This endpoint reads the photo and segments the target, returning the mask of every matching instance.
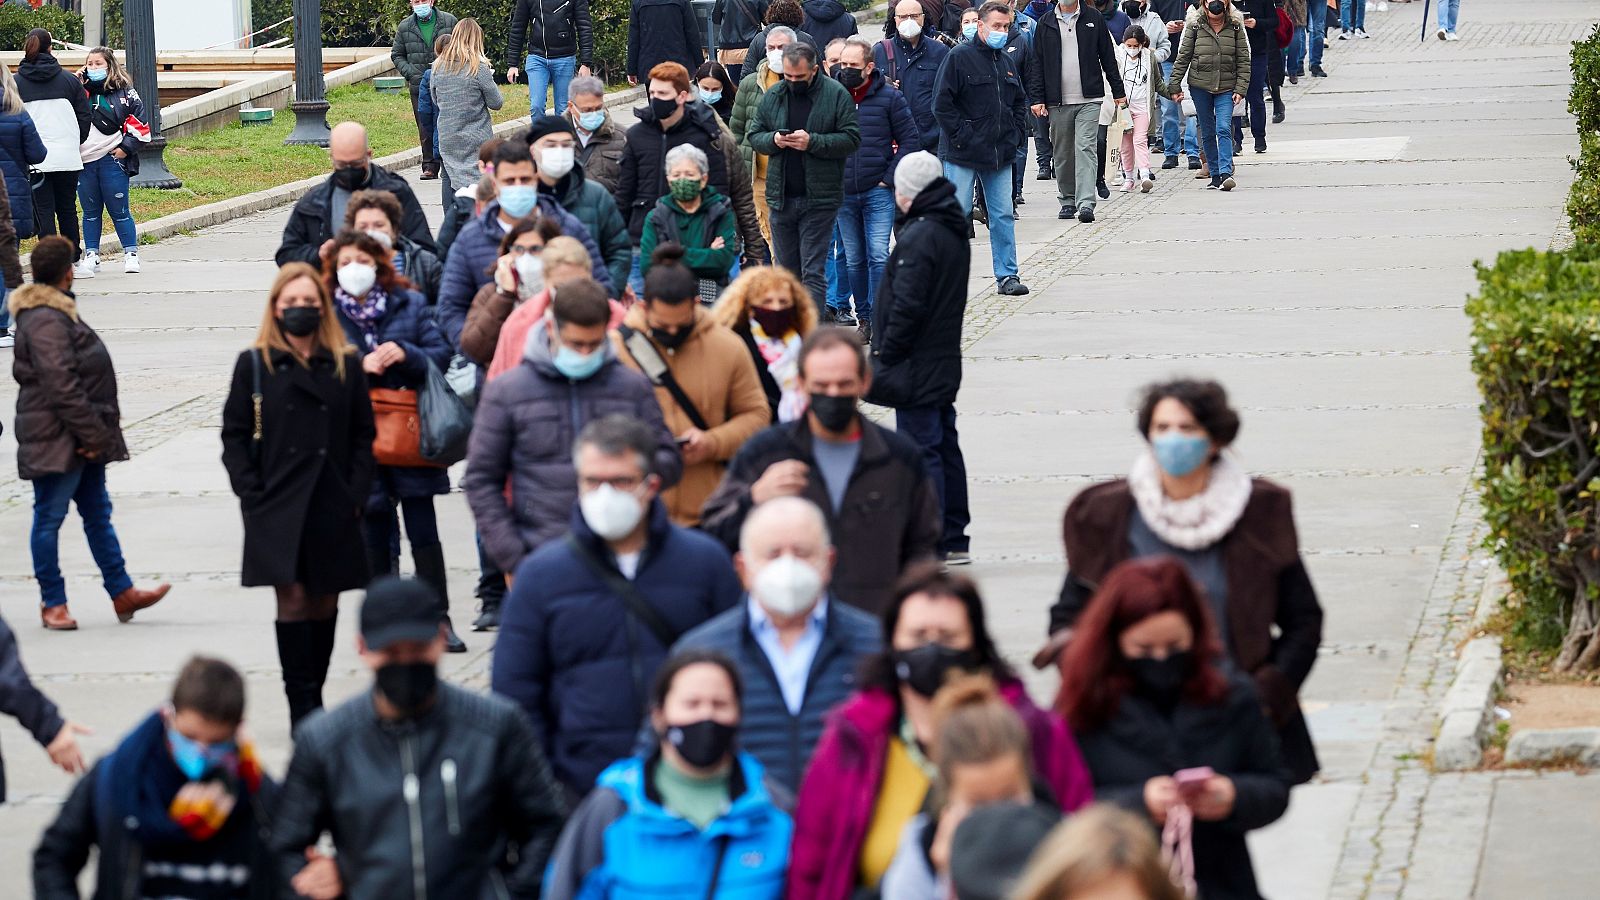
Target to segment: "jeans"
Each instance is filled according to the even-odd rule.
[[[1327,8],[1325,4],[1311,0],[1307,6],[1307,17],[1306,36],[1309,46],[1309,56],[1308,65],[1312,67],[1320,67],[1326,42],[1326,18]]]
[[[1233,101],[1231,92],[1213,93],[1191,85],[1190,90],[1196,109],[1202,147],[1213,177],[1232,175],[1234,150],[1231,122],[1233,111]]]
[[[631,269],[628,282],[628,286],[632,288],[637,298],[642,299],[644,294],[643,274],[641,268],[641,255],[640,248],[636,246],[632,249]]]
[[[827,283],[827,305],[829,309],[838,312],[846,312],[850,311],[851,287],[847,262],[839,225],[836,218],[828,252],[825,268]]]
[[[1262,54],[1251,59],[1251,77],[1245,100],[1249,113],[1251,133],[1258,143],[1265,143],[1267,119],[1265,97],[1268,75],[1269,60]],[[1244,143],[1239,119],[1233,119],[1233,141],[1235,148],[1240,148]]]
[[[1012,187],[1013,199],[1021,196],[1026,169],[1027,157],[1027,141],[1025,135],[1017,148],[1012,167]]]
[[[1049,121],[1048,117],[1037,117],[1030,114],[1033,126],[1037,168],[1041,170],[1050,170],[1053,166],[1053,153],[1050,136]]]
[[[1293,31],[1293,36],[1286,52],[1286,70],[1288,74],[1298,77],[1304,74],[1305,53],[1307,36],[1305,28],[1296,26]]]
[[[1456,31],[1459,14],[1460,0],[1438,0],[1437,18],[1438,28],[1452,33]]]
[[[837,218],[838,207],[833,205],[813,205],[806,197],[785,197],[781,208],[770,209],[774,261],[797,275],[810,293],[820,316],[825,312],[828,286],[826,268]]]
[[[971,210],[975,182],[981,180],[983,189],[990,234],[993,273],[997,281],[1018,274],[1014,228],[1014,211],[1012,205],[1010,166],[988,171],[980,171],[951,163],[946,161],[943,166],[945,177],[955,185],[957,202],[963,210]]]
[[[1347,31],[1358,29],[1364,30],[1364,19],[1366,4],[1365,0],[1342,0],[1340,7],[1340,21],[1342,30]]]
[[[129,177],[116,159],[109,155],[86,165],[78,180],[78,196],[83,212],[83,240],[86,251],[98,252],[102,228],[102,213],[109,214],[124,251],[136,253],[138,248],[137,230],[129,206]]]
[[[966,530],[971,519],[969,507],[966,470],[956,427],[956,412],[952,404],[938,407],[917,407],[896,410],[896,430],[917,444],[921,450],[941,508],[943,528],[940,550],[944,554],[969,551],[970,543]]]
[[[106,489],[106,467],[103,463],[87,462],[65,473],[42,476],[33,481],[34,511],[30,542],[34,571],[45,607],[59,606],[67,602],[65,584],[59,569],[59,531],[66,518],[69,503],[76,504],[91,552],[101,572],[104,588],[113,598],[132,587],[118,539],[111,521],[112,504]]]
[[[1099,176],[1096,148],[1100,102],[1068,105],[1048,109],[1059,205],[1079,209],[1085,206],[1093,209],[1096,202],[1095,186]]]
[[[846,195],[838,216],[838,226],[844,248],[851,290],[855,297],[856,315],[863,321],[870,321],[876,292],[885,270],[890,249],[890,239],[896,211],[892,188],[880,185],[862,193]]]
[[[9,289],[0,281],[0,333],[8,332],[11,321],[7,300]]]
[[[530,112],[534,119],[545,113],[543,104],[548,90],[553,86],[555,116],[563,115],[567,109],[569,86],[577,71],[577,56],[550,59],[529,53],[525,61],[525,71],[530,94]]]
[[[1163,145],[1165,155],[1172,156],[1178,155],[1181,143],[1182,150],[1191,158],[1198,157],[1198,145],[1194,123],[1191,118],[1186,122],[1182,112],[1181,103],[1172,101],[1169,96],[1161,99]],[[1162,62],[1165,77],[1170,77],[1173,67],[1173,61]],[[1176,89],[1169,85],[1169,90]]]

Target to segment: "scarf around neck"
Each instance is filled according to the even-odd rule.
[[[807,411],[808,397],[799,387],[799,355],[802,339],[796,330],[792,329],[784,336],[775,338],[767,335],[758,322],[752,317],[750,323],[751,333],[769,371],[780,390],[778,413],[778,422],[791,422],[801,417]]]
[[[1210,478],[1203,492],[1184,500],[1172,500],[1165,495],[1161,482],[1161,473],[1153,453],[1147,450],[1135,460],[1128,478],[1130,489],[1140,515],[1153,532],[1164,542],[1179,549],[1197,551],[1212,546],[1228,534],[1240,519],[1252,493],[1252,483],[1247,473],[1229,458],[1221,457],[1212,465]]]
[[[334,298],[340,309],[361,333],[365,345],[363,351],[370,352],[376,348],[377,322],[386,313],[388,296],[381,286],[374,284],[369,290],[364,298],[356,298],[347,293],[342,287],[334,287]]]
[[[207,841],[223,828],[232,812],[260,789],[262,773],[252,745],[241,739],[238,752],[202,780],[220,780],[236,801],[227,812],[211,804],[202,806],[186,802],[180,793],[189,782],[173,761],[166,741],[166,719],[157,710],[132,731],[105,762],[100,785],[119,822],[136,821],[132,836],[143,845]]]

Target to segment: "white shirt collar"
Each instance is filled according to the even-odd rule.
[[[747,604],[752,632],[758,634],[768,630],[775,631],[776,627],[768,613],[752,595],[747,594]],[[829,600],[826,590],[807,618],[807,625],[820,630],[825,626]]]

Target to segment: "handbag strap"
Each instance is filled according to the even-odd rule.
[[[730,835],[724,834],[716,838],[717,846],[712,870],[704,900],[715,900],[716,892],[720,881],[721,871],[731,840]]]
[[[1171,878],[1184,892],[1186,897],[1193,898],[1197,896],[1192,841],[1193,816],[1189,806],[1178,804],[1169,808],[1167,818],[1162,833],[1162,851],[1168,866]]]
[[[693,425],[701,431],[709,431],[710,427],[697,408],[675,379],[670,367],[647,337],[631,327],[625,325],[618,328],[623,338],[623,344],[630,356],[654,385],[665,388]]]
[[[632,615],[649,629],[665,649],[670,650],[680,636],[642,596],[635,585],[620,573],[603,565],[576,536],[569,532],[565,540],[576,556],[619,597]]]
[[[263,408],[261,351],[253,348],[251,352],[253,375],[252,400],[254,425],[252,438],[254,446],[258,448],[264,437],[262,408]]]

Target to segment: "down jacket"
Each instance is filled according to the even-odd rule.
[[[570,503],[562,529],[570,528],[572,540],[551,540],[520,562],[504,605],[492,671],[491,690],[518,703],[527,712],[558,779],[577,797],[589,793],[602,769],[632,752],[639,724],[648,706],[648,687],[669,649],[575,550],[574,540],[592,561],[622,579],[610,547],[589,529],[575,503]],[[656,500],[647,511],[648,535],[631,582],[671,632],[681,635],[733,606],[741,595],[740,583],[723,548],[700,532],[671,525],[664,505]],[[510,375],[491,383],[490,389],[512,379]]]
[[[874,72],[864,97],[857,104],[857,114],[861,140],[859,150],[845,161],[844,190],[847,195],[864,193],[882,184],[892,186],[894,173],[899,161],[922,145],[922,138],[910,108],[901,92],[892,87],[881,74]]]
[[[810,33],[816,40],[815,48],[821,53],[834,39],[849,37],[858,34],[858,24],[855,16],[846,10],[839,0],[803,0],[804,18],[800,29]]]
[[[525,55],[534,55],[547,59],[576,58],[578,66],[591,66],[594,46],[593,28],[588,0],[516,0],[511,18],[507,54],[507,66],[521,69],[526,63]]]
[[[873,380],[869,395],[873,402],[899,409],[948,406],[955,402],[962,380],[961,339],[971,252],[966,236],[966,219],[951,182],[940,177],[921,192],[905,213],[897,213],[896,240],[875,298],[871,345]]]
[[[940,131],[933,111],[938,74],[950,49],[935,37],[936,30],[928,28],[914,48],[898,36],[878,42],[874,50],[874,59],[877,72],[898,88],[912,112],[921,140],[920,149],[937,152]]]
[[[632,248],[625,222],[611,192],[587,175],[583,169],[576,166],[551,188],[540,182],[539,191],[550,196],[583,225],[596,243],[613,287],[627,284],[632,262]]]
[[[399,22],[390,57],[399,73],[412,85],[419,85],[424,73],[431,65],[435,58],[432,43],[425,40],[417,16],[413,13]],[[458,20],[453,14],[436,9],[433,13],[435,42],[439,36],[451,33]]]
[[[55,57],[43,51],[32,60],[25,60],[16,67],[15,76],[18,92],[48,151],[46,160],[36,167],[43,172],[81,171],[83,167],[79,151],[90,129],[90,112],[88,96],[78,78],[63,69]]]
[[[10,202],[10,212],[19,240],[35,234],[32,192],[28,170],[44,161],[48,151],[31,117],[25,111],[14,114],[0,114],[0,170]]]
[[[8,300],[15,336],[13,371],[18,387],[15,434],[19,475],[24,481],[75,470],[85,461],[76,451],[92,452],[100,465],[130,458],[121,429],[116,375],[108,349],[93,329],[80,318],[74,297],[47,285],[29,284],[11,293]]]
[[[1214,31],[1202,13],[1191,11],[1185,23],[1172,73],[1166,80],[1173,90],[1180,90],[1185,84],[1213,93],[1247,94],[1251,77],[1251,47],[1242,19],[1236,9],[1229,7],[1227,22],[1220,31]]]
[[[653,467],[664,489],[678,483],[683,465],[672,433],[667,430],[650,381],[619,363],[609,342],[601,345],[607,359],[598,372],[586,379],[573,382],[555,368],[546,325],[542,323],[529,334],[523,364],[486,384],[477,407],[463,483],[486,552],[504,572],[513,572],[525,556],[565,531],[578,490],[572,459],[573,441],[589,421],[615,413],[639,419],[650,427],[659,439]]]

